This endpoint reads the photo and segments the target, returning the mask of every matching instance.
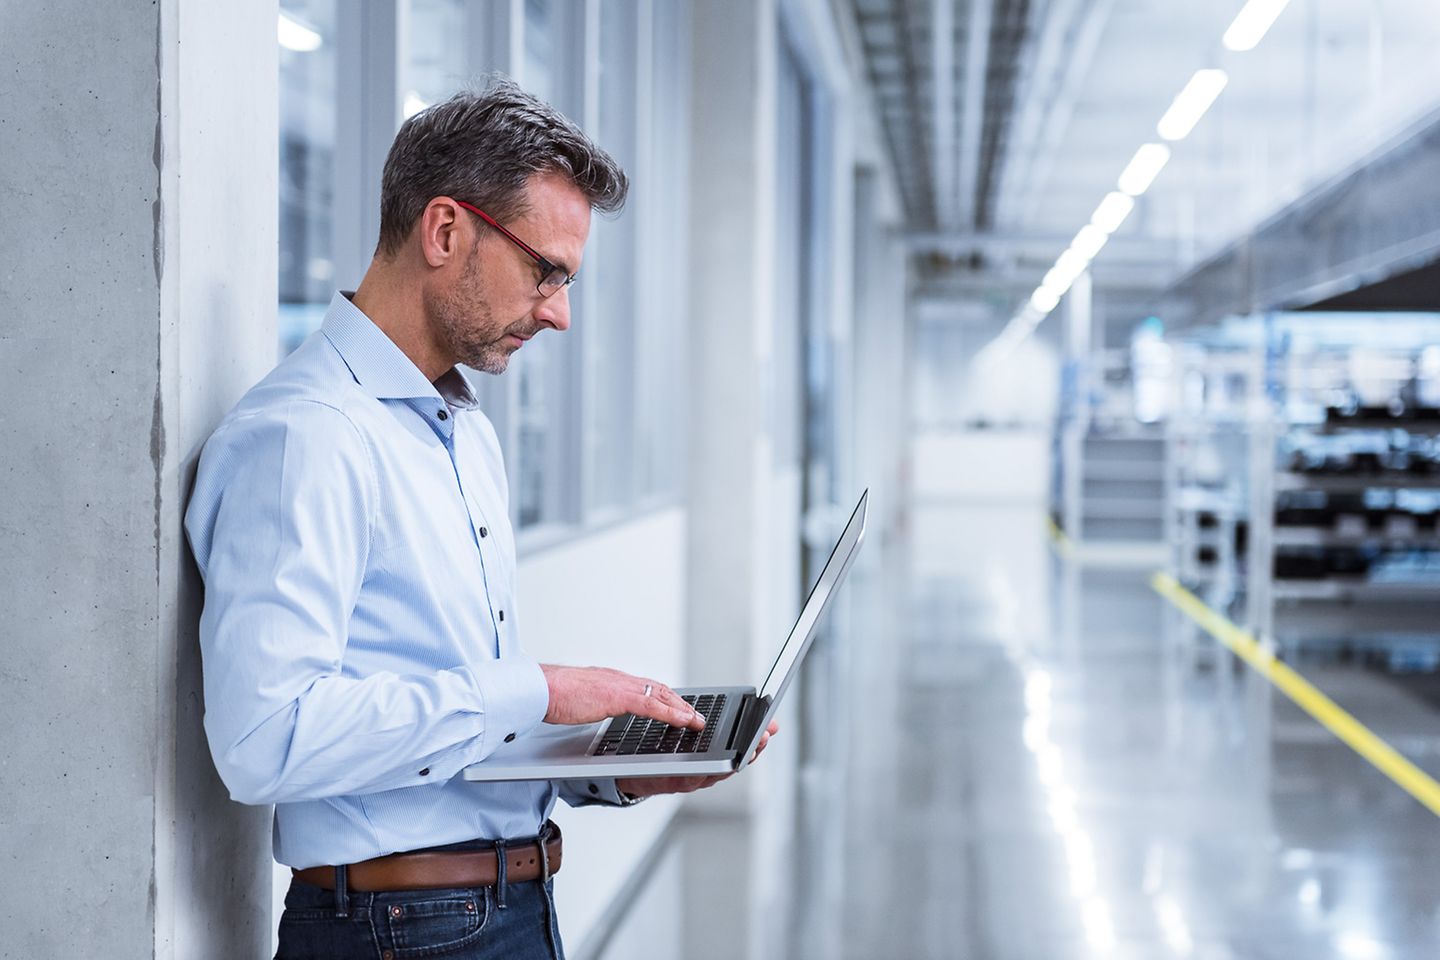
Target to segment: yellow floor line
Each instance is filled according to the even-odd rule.
[[[1047,516],[1047,524],[1054,549],[1063,558],[1070,558],[1074,551],[1073,543],[1052,517]]]
[[[1211,608],[1167,574],[1157,572],[1151,579],[1152,587],[1198,625],[1248,663],[1299,706],[1432,812],[1440,817],[1440,784],[1389,745],[1256,641],[1253,637]]]

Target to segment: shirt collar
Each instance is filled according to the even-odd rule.
[[[403,351],[352,302],[353,291],[337,291],[333,296],[320,329],[345,362],[355,380],[377,399],[440,400],[457,409],[476,409],[479,403],[472,386],[458,367],[453,367],[432,384]]]

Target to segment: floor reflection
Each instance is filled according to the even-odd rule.
[[[1174,957],[1201,960],[1434,960],[1440,940],[1440,822],[1214,642],[1184,630],[1148,583],[1149,569],[1083,568],[1050,552],[1039,506],[993,504],[917,508],[907,537],[874,543],[883,556],[855,571],[849,643],[819,668],[833,679],[831,700],[811,694],[808,709],[838,718],[831,740],[814,727],[800,779],[788,890],[759,898],[746,894],[761,873],[773,883],[777,868],[747,819],[686,818],[676,828],[674,873],[686,894],[670,906],[692,918],[674,928],[633,922],[606,957],[668,947],[688,957],[768,957],[864,960],[1154,960]],[[1321,661],[1299,665],[1310,680],[1430,773],[1440,772],[1440,719],[1434,683],[1393,678],[1355,662]]]
[[[857,644],[858,695],[894,689],[872,700],[877,715],[856,728],[846,794],[860,815],[848,818],[844,908],[832,921],[844,930],[842,956],[853,958],[982,958],[986,960],[1067,960],[1071,958],[1434,958],[1440,939],[1440,879],[1429,866],[1440,852],[1440,826],[1431,814],[1208,639],[1183,636],[1148,583],[1149,569],[1090,569],[1057,559],[1047,549],[1041,512],[1030,505],[985,505],[917,509],[904,562],[887,565],[892,580],[864,586],[900,628],[893,648]],[[1307,667],[1309,678],[1380,734],[1433,771],[1440,727],[1434,705],[1358,664]]]

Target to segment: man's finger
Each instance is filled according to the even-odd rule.
[[[703,717],[675,691],[668,687],[662,685],[661,689],[664,702],[672,709],[672,716],[661,718],[676,726],[689,726],[700,730],[704,725]]]
[[[638,706],[632,712],[676,726],[691,726],[698,729],[703,727],[703,718],[677,694],[667,686],[651,681],[644,681],[650,692],[647,697],[642,693],[638,700]]]

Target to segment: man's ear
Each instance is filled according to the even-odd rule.
[[[421,253],[428,265],[434,268],[443,267],[461,257],[469,247],[471,230],[463,210],[449,197],[435,197],[428,202],[416,225]]]

